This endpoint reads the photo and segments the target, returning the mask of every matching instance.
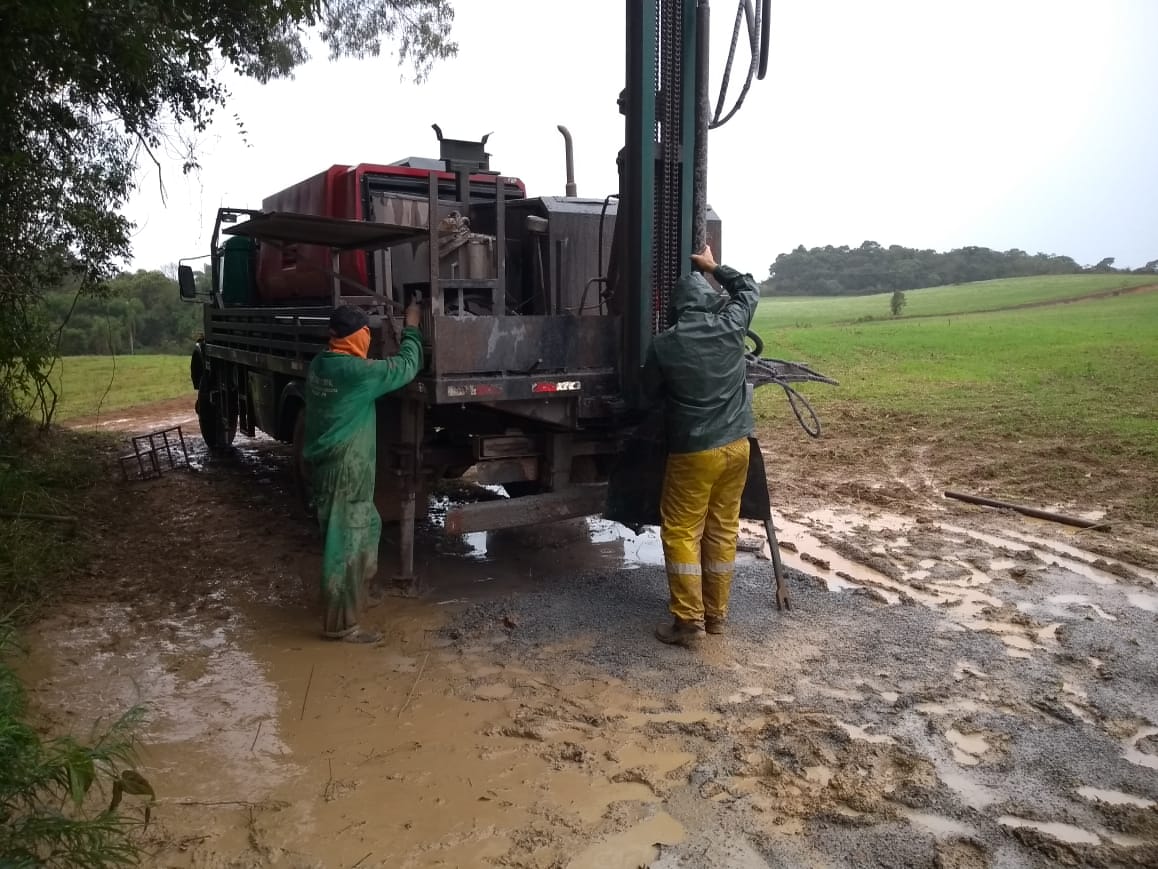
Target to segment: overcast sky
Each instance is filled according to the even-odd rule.
[[[734,120],[712,133],[709,148],[709,201],[723,219],[723,256],[729,262],[762,278],[777,255],[800,245],[858,245],[864,240],[942,250],[971,244],[1069,255],[1085,265],[1113,255],[1119,266],[1135,267],[1158,257],[1158,0],[773,0],[771,65]],[[432,122],[449,137],[471,139],[491,131],[492,168],[525,180],[530,196],[564,193],[563,141],[555,125],[566,124],[575,136],[578,195],[600,198],[617,190],[615,159],[624,131],[615,101],[624,81],[624,0],[454,0],[459,57],[439,64],[424,85],[413,85],[394,57],[330,63],[322,51],[291,80],[266,85],[234,80],[231,110],[245,123],[245,142],[228,116],[200,139],[201,173],[182,178],[179,161],[163,161],[168,200],[161,203],[155,169],[143,170],[140,191],[126,211],[137,226],[133,267],[154,268],[206,252],[217,206],[259,207],[264,197],[335,164],[387,163],[412,155],[438,156]],[[713,92],[718,86],[736,7],[735,0],[714,0],[713,9]],[[747,60],[742,48],[733,79],[738,85]]]

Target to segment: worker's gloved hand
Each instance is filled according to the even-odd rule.
[[[411,301],[405,311],[405,324],[407,327],[418,328],[421,321],[421,310],[416,301]]]
[[[693,267],[702,272],[709,274],[713,274],[718,265],[716,261],[709,245],[704,248],[700,253],[691,255],[691,259]]]

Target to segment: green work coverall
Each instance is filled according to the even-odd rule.
[[[370,360],[342,353],[324,352],[311,361],[306,380],[306,421],[303,457],[308,463],[319,524],[324,537],[322,592],[325,610],[323,634],[328,637],[341,638],[356,632],[368,581],[376,575],[381,519],[373,501],[376,471],[376,399],[413,381],[423,360],[421,332],[411,326],[403,329],[399,354],[386,360]]]
[[[670,327],[653,340],[644,368],[644,386],[652,401],[663,402],[668,453],[661,504],[661,534],[671,597],[670,611],[680,623],[689,624],[705,621],[710,632],[717,631],[726,617],[734,568],[740,505],[749,463],[749,437],[754,429],[750,389],[746,383],[745,338],[758,304],[758,287],[752,277],[720,264],[714,273],[727,295],[716,292],[703,275],[694,272],[679,279],[671,294]]]

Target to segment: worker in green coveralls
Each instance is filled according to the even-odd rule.
[[[371,339],[368,317],[362,310],[347,306],[337,308],[329,320],[330,338],[328,349],[312,359],[306,379],[306,415],[303,457],[308,464],[319,524],[324,537],[322,592],[324,611],[323,636],[330,639],[366,643],[379,641],[382,633],[360,629],[359,617],[367,598],[368,585],[377,573],[381,519],[374,504],[376,465],[376,399],[412,382],[421,367],[423,356],[419,308],[413,301],[406,311],[399,352],[391,358],[376,360],[367,359]]]

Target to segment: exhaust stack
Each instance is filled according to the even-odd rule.
[[[566,198],[575,198],[577,195],[577,189],[575,181],[574,166],[573,141],[569,131],[564,125],[558,125],[557,129],[563,135],[565,143],[566,179]]]

